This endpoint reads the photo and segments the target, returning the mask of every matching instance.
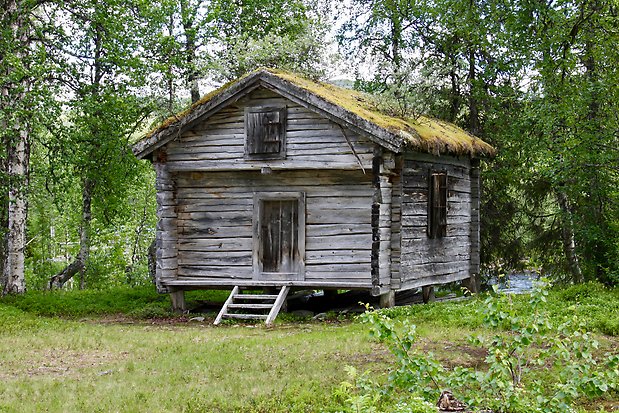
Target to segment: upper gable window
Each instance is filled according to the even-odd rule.
[[[286,116],[287,112],[285,107],[252,107],[245,109],[245,129],[246,135],[245,154],[247,158],[254,159],[283,159],[286,155]]]

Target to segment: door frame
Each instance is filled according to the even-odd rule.
[[[304,192],[299,192],[278,191],[274,192],[254,192],[253,203],[253,234],[252,238],[253,249],[252,253],[253,271],[253,279],[261,281],[303,281],[305,278],[305,251],[306,197]],[[298,214],[297,243],[299,261],[295,263],[298,271],[289,273],[277,272],[264,272],[262,263],[260,258],[262,245],[261,234],[261,225],[263,201],[297,201]]]

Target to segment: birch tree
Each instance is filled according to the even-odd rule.
[[[43,25],[36,14],[43,1],[9,0],[0,3],[0,137],[3,147],[0,173],[3,179],[0,207],[0,217],[3,227],[0,233],[0,240],[2,244],[0,248],[2,294],[19,294],[25,292],[24,256],[26,245],[26,227],[28,207],[27,198],[28,193],[29,161],[33,129],[43,100],[40,92],[42,69],[45,55],[38,40]]]

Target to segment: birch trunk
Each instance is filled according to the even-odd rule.
[[[578,257],[576,253],[576,247],[575,236],[573,226],[573,220],[568,198],[566,194],[561,191],[557,191],[556,194],[560,208],[562,212],[562,227],[561,231],[562,235],[562,240],[564,253],[572,279],[575,284],[584,282],[584,278],[580,266]]]
[[[25,126],[21,126],[18,137],[7,149],[9,184],[8,223],[7,246],[3,277],[5,282],[3,294],[21,294],[25,292],[25,276],[24,255],[26,243],[27,199],[29,153],[28,131]]]
[[[92,198],[95,184],[93,180],[86,178],[83,185],[82,204],[82,223],[80,229],[80,248],[78,256],[78,260],[82,263],[79,270],[80,280],[80,289],[84,289],[86,286],[86,271],[90,253],[90,233],[92,217]]]
[[[6,260],[7,248],[8,226],[8,199],[3,195],[8,193],[7,176],[8,176],[5,157],[0,159],[0,178],[2,179],[0,189],[2,191],[2,195],[0,195],[0,292],[3,291],[6,284],[4,268]]]
[[[4,130],[6,147],[6,168],[8,184],[8,195],[6,247],[4,257],[2,277],[3,285],[2,294],[20,294],[25,292],[24,259],[24,252],[26,244],[27,198],[29,159],[30,154],[29,133],[29,125],[26,119],[17,115],[13,114],[19,110],[26,98],[30,88],[30,80],[27,74],[22,74],[19,78],[14,80],[15,66],[11,61],[2,59],[1,63],[7,78],[1,89],[1,95],[0,108],[5,114],[2,126]],[[16,59],[26,68],[28,43],[27,11],[24,5],[14,0],[10,0],[3,6],[3,25],[8,21],[7,31],[11,35],[13,50],[6,51],[6,54]]]

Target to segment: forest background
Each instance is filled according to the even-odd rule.
[[[619,83],[619,5],[616,0],[350,0],[344,3],[321,0],[164,0],[159,2],[107,0],[7,0],[0,2],[0,282],[3,294],[54,287],[93,288],[150,283],[147,255],[156,228],[154,178],[150,165],[133,157],[130,145],[153,126],[199,99],[204,92],[261,66],[288,69],[316,79],[352,78],[339,83],[375,94],[377,107],[395,116],[414,117],[423,113],[453,122],[498,148],[498,156],[482,165],[482,262],[487,275],[532,268],[559,281],[578,283],[594,279],[613,286],[619,283]]]

